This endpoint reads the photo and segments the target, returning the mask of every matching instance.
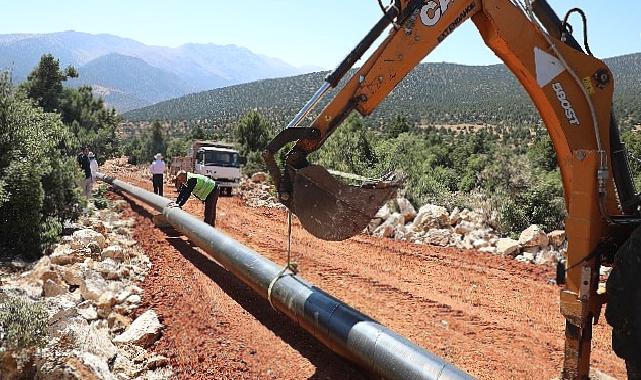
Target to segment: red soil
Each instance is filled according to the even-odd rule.
[[[553,268],[519,263],[511,259],[478,252],[428,246],[366,236],[358,236],[343,242],[327,242],[312,237],[296,223],[293,228],[293,255],[299,266],[299,274],[316,285],[420,345],[481,379],[550,379],[559,375],[563,357],[564,321],[559,312],[559,288],[546,282],[554,277]],[[135,211],[128,211],[136,220],[135,237],[155,265],[142,285],[145,290],[144,306],[156,309],[167,327],[155,350],[169,357],[180,378],[358,379],[365,375],[330,352],[292,322],[270,308],[269,304],[172,230],[161,230],[153,226],[148,210],[132,202]],[[238,197],[219,199],[217,228],[281,265],[286,260],[286,213],[282,210],[247,207]],[[610,375],[625,379],[624,363],[611,351],[610,330],[603,318],[594,330],[592,365]],[[200,216],[204,213],[202,204],[193,198],[185,205],[185,210]],[[150,182],[126,178],[131,182],[150,190]],[[176,194],[166,186],[166,198]]]

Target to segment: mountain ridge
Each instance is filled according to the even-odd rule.
[[[183,84],[176,87],[184,92],[176,95],[175,91],[153,92],[140,97],[142,89],[116,88],[111,89],[140,99],[145,105],[183,95],[187,93],[254,81],[258,79],[299,74],[304,70],[293,66],[279,59],[255,53],[244,47],[233,44],[220,45],[213,43],[202,44],[194,43],[186,43],[176,47],[148,45],[130,38],[121,37],[109,34],[94,34],[72,31],[41,34],[16,34],[0,35],[0,69],[11,69],[15,83],[24,81],[29,73],[34,69],[43,54],[50,53],[59,60],[62,67],[73,65],[82,72],[84,66],[105,55],[114,54],[141,59],[150,67],[166,72],[165,79],[172,75],[177,76]],[[109,72],[103,71],[105,77],[101,78],[101,83],[88,83],[105,87],[105,83],[114,83],[122,73],[115,70]],[[107,96],[106,102],[121,111],[127,111],[127,107],[114,102]],[[140,83],[148,83],[151,77],[140,79]],[[145,76],[144,72],[138,74]]]
[[[417,124],[426,125],[469,123],[499,125],[505,124],[524,125],[536,125],[539,121],[539,115],[521,85],[504,65],[470,66],[448,63],[427,63],[419,64],[389,95],[368,119],[380,122],[400,114]],[[190,94],[180,98],[164,101],[155,105],[127,112],[123,116],[126,120],[135,121],[158,119],[171,121],[206,120],[216,128],[229,126],[250,109],[256,109],[276,125],[286,125],[323,82],[326,71],[284,78],[270,79]],[[627,126],[641,124],[641,100],[638,96],[641,91],[641,52],[609,58],[605,60],[614,73],[616,82],[614,109],[622,125]],[[335,92],[334,89],[317,108],[317,113]]]

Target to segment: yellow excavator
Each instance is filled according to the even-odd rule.
[[[613,328],[612,342],[616,354],[625,360],[629,379],[641,379],[641,234],[640,199],[632,182],[627,157],[612,110],[612,100],[615,78],[605,63],[591,54],[587,41],[586,18],[582,10],[574,8],[561,20],[545,0],[394,0],[387,6],[378,1],[384,14],[358,45],[351,51],[288,125],[270,142],[263,155],[281,202],[297,215],[303,227],[317,237],[328,240],[343,240],[363,231],[380,207],[395,194],[401,182],[393,177],[359,186],[349,186],[338,181],[324,168],[308,163],[307,156],[319,148],[354,109],[364,116],[369,115],[410,71],[461,24],[469,19],[474,22],[486,44],[509,68],[526,90],[542,117],[555,149],[562,177],[567,215],[565,223],[568,243],[564,285],[560,297],[560,309],[566,320],[564,357],[562,379],[584,379],[589,378],[592,324],[597,322],[603,305],[607,303],[606,318]],[[374,51],[344,84],[309,126],[300,125],[328,91],[337,86],[341,80],[387,29],[388,34]],[[577,42],[567,17],[574,12],[581,14],[584,30],[583,46]],[[613,265],[604,295],[597,292],[601,264]],[[279,168],[275,158],[278,151],[294,140],[294,145],[285,157],[284,168]]]

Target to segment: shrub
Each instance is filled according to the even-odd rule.
[[[47,312],[41,304],[27,301],[13,297],[8,297],[0,300],[0,347],[6,350],[17,350],[26,349],[34,347],[42,347],[46,342],[46,333],[48,317]]]

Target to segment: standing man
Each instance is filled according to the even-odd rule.
[[[158,195],[163,196],[163,175],[166,167],[162,157],[161,153],[157,153],[154,157],[155,161],[149,166],[149,171],[152,175],[152,181],[154,190],[154,194]]]
[[[90,164],[90,168],[92,177],[92,182],[96,182],[96,174],[98,169],[98,165],[97,161],[93,152],[89,152],[88,155],[89,160]]]
[[[216,218],[216,208],[218,197],[219,189],[215,181],[203,175],[189,172],[181,171],[177,173],[175,184],[179,192],[177,199],[174,205],[179,207],[183,206],[192,194],[205,203],[204,221],[214,227]]]
[[[90,162],[88,155],[89,151],[87,147],[84,147],[81,152],[77,157],[77,161],[84,174],[84,180],[82,184],[83,195],[88,199],[89,199],[91,195],[92,185],[92,176]]]

